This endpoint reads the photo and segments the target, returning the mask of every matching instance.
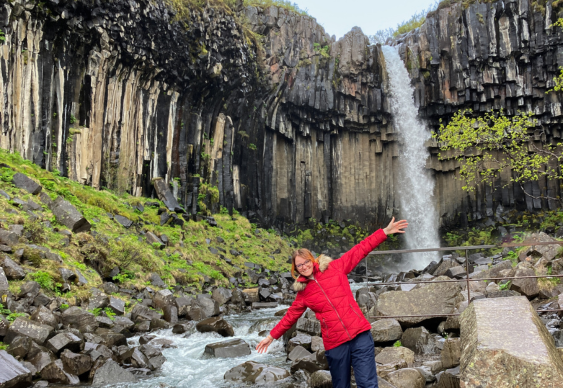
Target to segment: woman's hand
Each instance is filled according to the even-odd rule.
[[[256,347],[256,349],[258,352],[259,353],[265,353],[267,350],[269,346],[273,341],[273,337],[270,336],[272,335],[268,335],[265,339],[260,342]]]
[[[395,218],[393,217],[391,221],[387,227],[383,229],[383,230],[387,236],[388,235],[396,233],[404,233],[406,232],[402,230],[400,230],[405,228],[409,225],[408,224],[406,220],[403,220],[395,222]]]

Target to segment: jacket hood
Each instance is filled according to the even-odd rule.
[[[313,271],[313,274],[318,271],[323,272],[326,270],[333,259],[323,254],[321,254],[318,259],[318,263],[315,263]],[[304,290],[306,286],[309,279],[301,275],[300,275],[293,284],[294,291],[298,292]]]

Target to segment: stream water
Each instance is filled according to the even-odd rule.
[[[233,326],[235,333],[235,338],[239,338],[245,341],[250,345],[252,352],[248,356],[236,358],[204,358],[203,354],[206,344],[227,340],[216,333],[190,333],[186,339],[183,335],[172,334],[171,329],[151,333],[158,337],[172,340],[177,347],[162,350],[167,360],[162,367],[158,375],[129,385],[119,385],[124,388],[162,388],[167,387],[190,388],[230,388],[248,386],[225,381],[223,377],[228,370],[247,361],[254,361],[268,365],[280,367],[289,370],[291,363],[286,361],[286,353],[281,340],[273,342],[266,354],[258,354],[255,349],[256,345],[264,338],[258,335],[261,330],[269,330],[282,318],[274,316],[277,311],[287,308],[287,305],[281,305],[277,308],[257,310],[249,313],[244,313],[225,316],[225,320]],[[270,386],[278,388],[284,388],[295,382],[291,377]],[[351,283],[353,294],[358,289],[367,285],[364,283]],[[138,336],[131,339],[136,345],[138,342]]]
[[[407,247],[411,249],[418,248],[432,248],[440,246],[438,234],[438,216],[435,205],[434,190],[434,179],[430,171],[424,167],[430,154],[424,143],[431,137],[430,132],[418,116],[418,109],[415,104],[413,97],[414,90],[408,73],[396,47],[384,46],[382,48],[389,78],[390,100],[391,111],[394,125],[400,137],[401,157],[397,159],[399,166],[399,176],[396,182],[397,193],[399,197],[401,217],[408,220],[409,226],[405,238]],[[406,268],[423,268],[433,260],[438,260],[438,255],[435,251],[419,254],[411,254],[405,257]]]

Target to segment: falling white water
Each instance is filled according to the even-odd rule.
[[[424,144],[431,136],[428,130],[418,117],[418,110],[414,103],[413,94],[414,90],[410,83],[410,78],[404,64],[399,55],[397,48],[389,46],[382,47],[389,78],[390,100],[391,111],[395,127],[400,137],[401,151],[399,159],[399,175],[396,188],[399,199],[401,216],[410,223],[405,235],[407,247],[411,249],[439,247],[438,226],[438,218],[433,195],[434,185],[434,180],[429,170],[425,168],[426,163],[429,153]],[[436,252],[411,254],[407,259],[410,265],[420,269],[439,257]]]

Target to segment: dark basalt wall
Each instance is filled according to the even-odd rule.
[[[219,203],[228,208],[235,208],[267,225],[290,228],[311,218],[319,220],[352,220],[372,229],[397,212],[398,200],[395,194],[397,160],[400,156],[400,144],[389,113],[387,76],[380,46],[369,45],[367,37],[357,28],[335,42],[312,17],[300,16],[276,7],[239,9],[237,14],[219,7],[194,10],[178,18],[160,1],[48,1],[44,3],[17,1],[0,3],[0,27],[7,39],[0,43],[0,124],[0,147],[20,152],[24,157],[85,184],[152,196],[151,178],[164,177],[189,213],[195,214],[202,182],[219,187]],[[460,107],[470,107],[477,111],[503,107],[508,114],[531,109],[541,118],[538,137],[559,138],[560,102],[557,93],[544,94],[557,70],[561,29],[547,26],[555,17],[548,5],[546,16],[534,11],[526,1],[470,4],[468,8],[456,4],[432,14],[421,28],[396,42],[411,74],[421,115],[433,126]],[[493,193],[484,187],[469,196],[461,190],[454,161],[439,162],[434,155],[428,162],[437,179],[435,196],[443,225],[491,215],[498,204],[532,209],[556,205],[527,200],[518,187],[511,186]],[[558,195],[558,183],[545,181],[529,190]]]

